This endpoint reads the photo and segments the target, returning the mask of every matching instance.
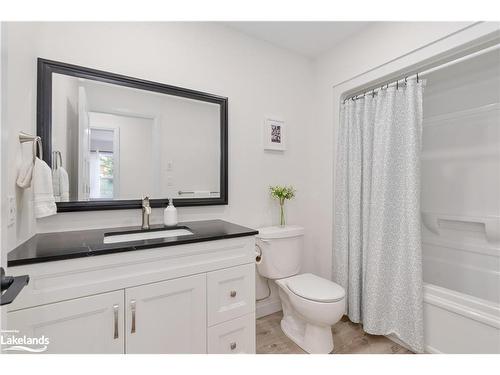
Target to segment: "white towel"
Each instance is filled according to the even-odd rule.
[[[62,202],[69,201],[69,179],[67,171],[63,167],[59,167],[52,172],[52,181],[54,196],[56,202]]]
[[[52,184],[54,197],[56,202],[60,201],[60,194],[61,196],[60,189],[60,171],[58,167],[57,169],[53,169],[52,174]]]
[[[31,160],[24,162],[18,172],[18,176],[16,182],[17,185],[21,188],[26,189],[30,187],[31,185],[33,170],[33,162],[34,161]]]
[[[67,171],[62,167],[58,168],[61,170],[60,173],[61,174],[60,178],[60,182],[61,202],[65,202],[69,201],[69,177]]]
[[[36,158],[33,170],[34,207],[35,218],[41,218],[52,215],[57,214],[57,208],[56,206],[53,192],[51,168],[43,161],[38,158]]]

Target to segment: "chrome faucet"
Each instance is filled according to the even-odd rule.
[[[150,229],[149,218],[150,220],[151,209],[149,199],[150,198],[146,196],[142,198],[142,229],[145,230]]]

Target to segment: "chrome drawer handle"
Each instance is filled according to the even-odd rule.
[[[131,334],[132,334],[136,332],[136,302],[135,300],[131,300],[130,304],[132,316],[131,330]]]
[[[113,305],[114,323],[114,339],[118,339],[119,338],[118,325],[118,318],[119,306],[120,305],[117,304]]]
[[[235,350],[237,346],[236,342],[232,342],[231,344],[230,342],[230,348],[231,350]]]
[[[236,297],[237,293],[237,292],[233,290],[233,291],[230,292],[230,297],[234,297],[232,298]]]

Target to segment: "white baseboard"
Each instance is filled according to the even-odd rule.
[[[269,315],[282,310],[281,301],[279,300],[271,299],[267,301],[265,300],[264,300],[257,303],[256,310],[256,317],[257,319],[261,317]]]

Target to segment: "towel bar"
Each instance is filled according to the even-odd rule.
[[[59,151],[53,151],[52,154],[52,170],[62,167],[62,153]],[[58,163],[59,160],[59,165]]]
[[[183,191],[179,190],[178,193],[178,195],[191,194],[196,194],[196,192],[194,191]],[[219,192],[213,191],[208,192],[207,190],[207,193],[212,194],[219,194]]]
[[[38,145],[39,158],[43,160],[43,148],[42,144],[41,137],[32,135],[22,131],[20,132],[19,133],[19,139],[20,143],[31,142],[33,142],[33,163],[36,159],[37,155],[37,147]]]

